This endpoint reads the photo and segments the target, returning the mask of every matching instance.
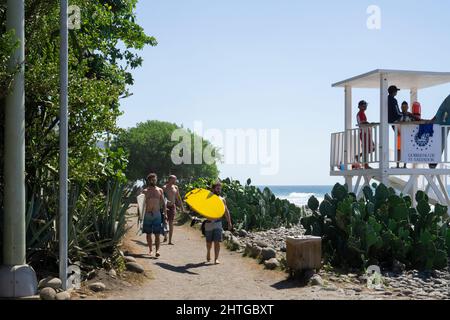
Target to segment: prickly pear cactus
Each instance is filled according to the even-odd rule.
[[[409,268],[421,269],[446,268],[450,253],[450,223],[447,206],[436,204],[433,209],[429,203],[429,197],[422,191],[417,192],[415,198],[417,202],[416,208],[412,208],[412,199],[408,196],[399,195],[391,188],[386,187],[382,184],[363,188],[364,197],[358,200],[354,194],[349,193],[347,187],[336,183],[330,195],[326,195],[324,200],[319,205],[316,198],[311,198],[307,205],[313,212],[308,216],[300,219],[308,234],[323,237],[323,255],[326,261],[339,267],[358,267],[362,268],[374,263],[391,264],[398,260]]]

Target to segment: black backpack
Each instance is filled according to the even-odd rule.
[[[204,236],[205,236],[205,225],[207,221],[208,220],[204,220],[201,225],[201,231]]]

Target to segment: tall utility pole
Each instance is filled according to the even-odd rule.
[[[60,148],[59,171],[59,275],[62,282],[63,290],[67,290],[68,248],[68,240],[67,236],[68,222],[68,205],[67,194],[68,186],[67,182],[68,178],[68,0],[61,0],[60,5],[60,126],[59,130]]]
[[[14,76],[11,90],[6,98],[5,113],[5,126],[4,139],[5,143],[4,154],[4,179],[5,183],[4,202],[4,223],[3,256],[4,264],[0,268],[0,297],[21,297],[34,295],[37,290],[37,281],[35,273],[31,267],[26,265],[26,241],[25,218],[26,213],[25,184],[25,87],[24,83],[25,75],[25,68],[24,64],[25,58],[25,37],[24,0],[7,0],[7,13],[6,30],[14,30],[16,40],[20,43],[10,58],[8,66],[10,71],[16,71]]]

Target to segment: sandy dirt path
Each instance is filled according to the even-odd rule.
[[[364,295],[348,296],[342,291],[328,291],[319,287],[299,287],[297,282],[287,280],[287,274],[283,272],[266,270],[256,260],[244,257],[240,254],[225,249],[223,245],[220,256],[221,264],[217,265],[206,263],[206,256],[205,241],[200,232],[188,225],[176,226],[174,230],[174,247],[163,243],[160,250],[161,255],[158,259],[149,257],[144,235],[137,236],[135,224],[127,235],[124,246],[131,256],[134,256],[150,276],[142,285],[113,291],[105,298],[110,299],[192,299],[196,300],[231,299],[245,300],[250,299],[279,299],[286,300],[293,299],[297,300],[308,299],[360,299],[369,297]]]

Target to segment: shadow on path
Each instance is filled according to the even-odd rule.
[[[153,256],[149,256],[148,254],[142,254],[128,253],[127,256],[130,256],[136,258],[144,259],[157,260],[157,258]]]
[[[132,241],[141,246],[148,247],[148,246],[147,242],[146,242],[139,240],[133,239]],[[176,244],[168,244],[168,242],[164,242],[161,240],[160,244],[161,248],[163,246],[172,246]],[[155,247],[155,243],[153,240],[152,246]],[[130,255],[132,254],[127,254]]]
[[[270,286],[278,290],[282,290],[296,288],[301,288],[306,286],[300,282],[300,281],[288,278],[288,279],[283,280],[273,284]]]
[[[185,273],[193,275],[197,275],[199,274],[188,270],[191,269],[198,268],[204,266],[206,266],[206,263],[204,262],[194,264],[190,263],[185,265],[186,266],[175,266],[165,263],[160,262],[156,262],[155,265],[157,265],[162,268],[173,272],[181,273]]]
[[[148,244],[147,243],[139,240],[133,239],[132,241],[136,243],[137,244],[138,244],[142,246],[146,246],[147,248]]]

